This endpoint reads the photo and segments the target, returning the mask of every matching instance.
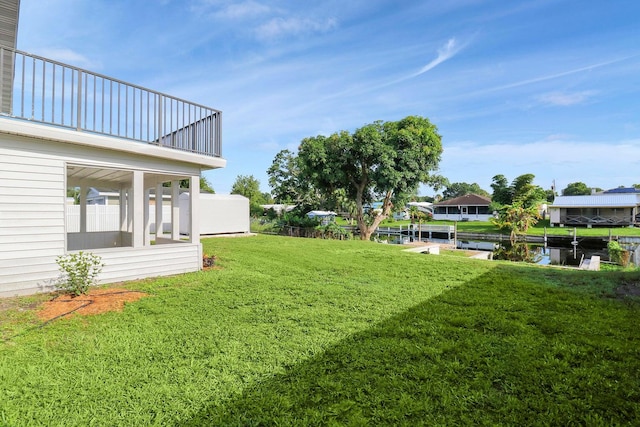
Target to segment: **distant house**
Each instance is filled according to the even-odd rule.
[[[427,202],[409,202],[404,209],[393,213],[392,215],[393,219],[398,220],[406,220],[411,219],[411,211],[414,207],[418,212],[428,215],[433,215],[433,203]]]
[[[410,219],[410,214],[408,210],[406,209],[403,210],[395,212],[393,212],[392,217],[395,220],[406,220]]]
[[[568,196],[558,196],[549,208],[550,222],[551,226],[585,226],[589,227],[596,226],[631,226],[640,225],[640,191],[634,188],[618,188],[590,195]]]
[[[473,221],[487,221],[492,217],[492,213],[489,207],[491,203],[491,199],[486,197],[474,194],[470,194],[437,203],[433,205],[434,209],[433,220]]]
[[[306,214],[307,217],[311,218],[315,218],[319,220],[320,220],[322,225],[327,225],[335,220],[335,218],[337,214],[334,212],[330,211],[326,211],[314,210],[316,211],[311,211]]]
[[[407,203],[408,208],[415,207],[419,211],[424,213],[427,214],[433,214],[433,210],[434,204],[430,202],[411,202]]]
[[[265,210],[265,212],[271,209],[278,215],[280,215],[286,212],[290,212],[292,210],[296,207],[296,205],[282,204],[265,204],[260,206]]]
[[[119,205],[120,201],[120,192],[115,190],[102,190],[91,187],[87,193],[87,205]]]
[[[119,190],[107,189],[99,189],[92,187],[90,187],[87,193],[87,205],[104,205],[115,206],[120,204],[120,194]],[[163,203],[166,205],[170,205],[171,201],[171,187],[162,187],[163,195]],[[155,196],[156,188],[150,190],[149,195],[149,200],[151,205],[155,205],[156,194]],[[180,193],[187,191],[189,189],[179,188]]]

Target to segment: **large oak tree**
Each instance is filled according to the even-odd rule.
[[[410,116],[395,122],[378,121],[364,126],[351,133],[343,131],[327,136],[320,135],[303,139],[299,148],[301,172],[317,189],[328,196],[342,189],[348,198],[354,201],[356,206],[356,220],[362,240],[368,240],[382,220],[388,217],[394,205],[406,202],[409,196],[415,192],[421,183],[440,183],[441,179],[431,174],[437,169],[442,153],[441,137],[438,133],[436,126],[426,118],[415,116]],[[382,207],[380,211],[371,210],[367,213],[365,208],[375,201],[382,201]]]

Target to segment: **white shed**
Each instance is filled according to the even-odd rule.
[[[243,233],[249,233],[250,229],[250,218],[249,199],[243,196],[235,194],[215,194],[201,193],[199,202],[200,208],[200,235]],[[189,205],[190,196],[188,192],[180,194],[180,234],[189,234],[190,203]]]

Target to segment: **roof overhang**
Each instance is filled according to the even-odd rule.
[[[120,152],[124,152],[136,155],[180,162],[198,166],[202,169],[211,169],[222,168],[226,166],[226,160],[218,157],[207,156],[141,142],[137,142],[121,138],[78,131],[35,123],[20,119],[1,117],[0,122],[0,133],[9,134],[46,141],[52,141]]]

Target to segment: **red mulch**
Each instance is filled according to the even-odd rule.
[[[40,319],[47,321],[60,317],[65,317],[73,315],[94,315],[112,311],[122,311],[125,303],[135,301],[148,295],[140,291],[132,291],[124,289],[112,288],[110,289],[100,289],[90,290],[88,294],[75,297],[67,294],[59,296],[49,301],[43,303],[41,310],[37,313]]]

